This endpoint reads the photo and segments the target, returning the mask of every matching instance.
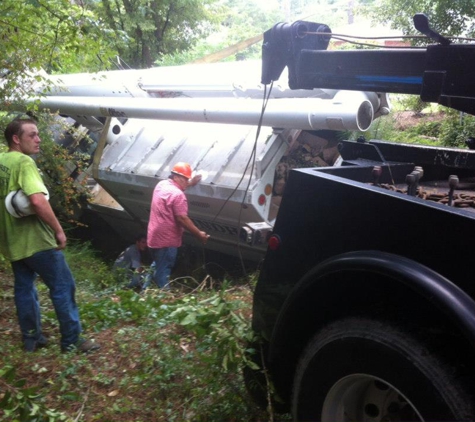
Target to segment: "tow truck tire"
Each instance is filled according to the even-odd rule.
[[[429,348],[420,341],[386,323],[362,318],[350,318],[337,321],[324,328],[311,340],[298,365],[293,383],[292,410],[293,419],[298,422],[313,421],[335,422],[352,421],[475,421],[473,398],[458,377],[456,368],[448,365]]]

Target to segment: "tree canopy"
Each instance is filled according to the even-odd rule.
[[[27,0],[20,2],[16,0],[1,0],[0,5],[0,37],[2,45],[2,53],[0,57],[0,77],[3,78],[0,85],[0,94],[4,100],[3,108],[16,99],[24,98],[32,87],[27,81],[30,74],[35,82],[41,79],[39,71],[68,73],[72,72],[98,70],[103,66],[100,60],[107,61],[114,53],[107,41],[107,29],[90,10],[82,6],[72,4],[67,0]]]
[[[454,36],[465,35],[473,35],[474,31],[475,15],[475,11],[473,0],[404,0],[381,0],[377,3],[366,9],[367,13],[376,21],[380,23],[389,24],[392,28],[401,30],[406,34],[416,34],[413,22],[413,16],[417,13],[425,13],[429,18],[431,28],[443,35],[450,35]]]
[[[133,68],[144,68],[151,67],[163,54],[172,54],[186,49],[208,35],[219,20],[220,14],[220,8],[216,0],[104,0],[100,1],[91,1],[91,6],[112,31],[127,34],[128,39],[125,44],[120,38],[116,38],[115,48],[121,58]]]
[[[101,66],[97,57],[109,58],[108,28],[96,17],[92,11],[83,6],[73,4],[68,0],[27,0],[20,2],[16,0],[1,0],[0,5],[0,34],[3,52],[0,58],[0,67],[5,70],[12,71],[24,70],[29,68],[42,67],[47,71],[59,71],[64,72],[81,69],[93,70]]]

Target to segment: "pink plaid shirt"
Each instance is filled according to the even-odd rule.
[[[176,216],[188,214],[188,206],[186,197],[183,191],[176,182],[170,179],[166,179],[158,183],[155,188],[153,194],[148,230],[147,240],[148,246],[152,248],[175,247],[180,247],[182,243],[183,227],[177,223]]]

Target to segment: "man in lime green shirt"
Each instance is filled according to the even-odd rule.
[[[80,337],[82,330],[75,298],[75,282],[61,250],[66,247],[67,238],[47,199],[47,191],[34,161],[30,156],[40,152],[40,139],[36,122],[30,119],[15,119],[6,127],[4,135],[9,147],[8,152],[0,154],[0,253],[11,262],[15,280],[15,303],[25,351],[33,351],[48,344],[42,332],[40,309],[35,281],[38,274],[49,288],[50,294],[59,323],[61,336],[61,349],[65,351],[76,349],[86,352],[99,348],[98,344]],[[20,189],[26,195],[30,203],[31,212],[24,216],[19,212],[9,194]]]

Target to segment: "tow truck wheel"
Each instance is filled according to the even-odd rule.
[[[298,365],[293,386],[292,409],[293,419],[298,422],[311,421],[333,422],[354,421],[471,421],[475,420],[472,399],[455,375],[455,369],[446,364],[421,342],[385,323],[366,319],[352,318],[334,322],[320,332],[311,340]]]

